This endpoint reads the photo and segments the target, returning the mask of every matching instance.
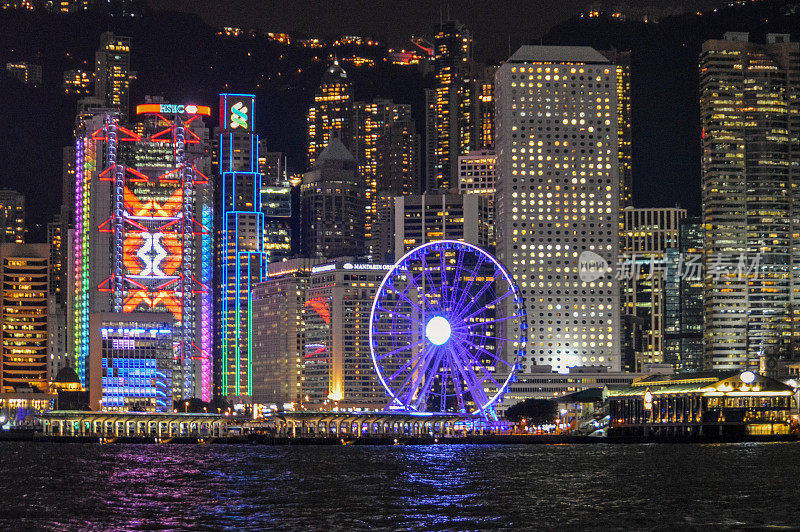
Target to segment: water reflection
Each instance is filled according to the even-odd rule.
[[[452,445],[377,447],[366,446],[326,447],[31,444],[0,443],[0,463],[4,479],[0,486],[0,528],[86,529],[200,528],[353,530],[366,528],[393,529],[562,528],[637,528],[789,526],[797,523],[795,480],[800,473],[796,444],[681,445],[464,446]]]

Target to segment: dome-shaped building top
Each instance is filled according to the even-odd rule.
[[[339,63],[338,60],[334,60],[330,67],[326,71],[322,79],[322,84],[349,83],[350,81],[346,72]]]
[[[67,366],[59,370],[55,378],[54,382],[62,384],[73,383],[80,383],[79,377],[73,368]]]

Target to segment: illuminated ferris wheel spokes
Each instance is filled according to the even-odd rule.
[[[370,332],[370,345],[374,366],[391,399],[390,407],[411,411],[437,411],[484,412],[505,392],[518,358],[524,353],[523,314],[521,297],[505,269],[485,251],[464,242],[440,241],[421,246],[405,255],[387,274],[380,286],[373,305]]]

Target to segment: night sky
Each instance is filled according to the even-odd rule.
[[[411,35],[430,37],[434,24],[447,14],[467,25],[474,34],[476,59],[495,62],[508,57],[509,43],[513,53],[520,45],[533,43],[555,25],[579,13],[589,5],[598,4],[611,7],[625,3],[617,0],[590,2],[583,0],[503,0],[481,1],[460,0],[440,1],[393,0],[151,0],[147,4],[154,9],[183,11],[200,15],[212,26],[229,26],[258,29],[265,31],[303,32],[312,35],[335,36],[343,34],[351,34],[377,37],[395,46],[403,46]],[[665,2],[652,2],[633,0],[629,3],[636,6],[669,4],[679,6],[690,11],[723,5],[722,0],[676,0]]]
[[[411,35],[431,38],[440,16],[461,20],[474,34],[475,59],[496,65],[522,44],[590,45],[602,50],[614,46],[635,51],[632,84],[634,139],[634,204],[638,207],[671,206],[678,204],[699,215],[699,109],[697,99],[697,54],[703,38],[719,38],[724,30],[755,30],[755,39],[763,39],[763,30],[781,31],[797,19],[770,20],[770,29],[750,14],[770,3],[748,4],[745,15],[733,12],[715,17],[680,17],[653,24],[607,22],[572,18],[589,4],[581,0],[544,1],[496,0],[489,2],[450,1],[444,2],[343,0],[333,1],[290,0],[150,0],[149,7],[158,11],[143,19],[107,21],[102,18],[0,14],[0,62],[27,60],[43,63],[43,88],[31,89],[0,75],[0,91],[6,102],[0,109],[0,187],[17,188],[28,197],[27,222],[30,242],[44,238],[43,225],[56,213],[61,201],[61,149],[70,142],[76,100],[61,96],[61,71],[86,63],[89,69],[101,32],[109,28],[134,38],[132,68],[140,73],[133,86],[132,105],[148,94],[162,94],[177,101],[214,102],[217,92],[228,90],[257,92],[259,100],[260,131],[271,149],[286,153],[292,170],[302,170],[304,147],[304,115],[325,65],[313,64],[302,76],[255,88],[258,77],[280,68],[269,50],[250,61],[246,42],[216,39],[216,29],[229,25],[264,32],[283,32],[321,37],[327,40],[343,34],[370,36],[395,47],[406,47]],[[351,70],[358,99],[370,99],[378,95],[413,105],[420,133],[425,126],[420,112],[424,81],[420,75],[378,68]],[[727,3],[719,0],[686,0],[669,4],[682,6],[689,13]],[[603,3],[611,8],[621,3],[611,0]]]

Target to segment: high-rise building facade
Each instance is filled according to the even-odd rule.
[[[496,172],[496,155],[493,149],[484,149],[470,152],[466,155],[459,156],[458,161],[459,166],[458,173],[458,189],[461,194],[476,194],[487,198],[488,202],[489,245],[493,249],[495,245],[494,210],[494,204]]]
[[[295,215],[298,208],[299,199],[293,188],[288,175],[284,157],[281,152],[273,152],[259,151],[259,170],[262,174],[262,209],[265,217],[264,250],[267,254],[267,262],[276,262],[290,258],[297,250],[299,246],[295,240],[299,232]]]
[[[366,203],[365,187],[359,176],[356,161],[341,141],[337,138],[333,138],[319,156],[310,171],[304,174],[301,187],[301,197],[303,241],[304,249],[308,257],[329,259],[344,256],[362,256],[366,250],[364,234]]]
[[[12,190],[5,189],[0,191],[0,243],[24,243],[25,229],[24,219],[25,213],[25,195]]]
[[[484,196],[453,194],[427,194],[396,197],[394,209],[395,260],[399,260],[404,254],[420,245],[437,240],[453,240],[464,241],[488,250],[490,244],[489,235],[489,200]]]
[[[14,392],[16,388],[36,387],[40,392],[47,392],[48,374],[48,332],[49,246],[45,244],[26,244],[4,243],[0,245],[0,312],[2,316],[2,329],[0,333],[0,393]]]
[[[433,191],[438,190],[436,160],[437,162],[436,149],[438,141],[437,132],[437,125],[438,119],[436,101],[436,89],[424,89],[425,107],[425,127],[424,136],[425,142],[424,151],[425,155],[423,181],[423,189],[417,192],[420,193],[426,191]]]
[[[620,210],[632,205],[633,180],[632,165],[632,120],[630,75],[631,77],[631,51],[624,51],[613,50],[600,52],[616,67],[617,87],[618,150],[620,193]]]
[[[85,121],[85,129],[76,134],[76,155],[74,227],[70,234],[70,277],[67,312],[71,331],[71,351],[75,355],[74,367],[85,387],[89,381],[90,317],[93,313],[171,312],[174,321],[173,396],[177,399],[197,397],[209,402],[212,392],[212,284],[213,210],[208,152],[208,131],[201,117],[210,115],[210,108],[203,106],[150,102],[136,107],[141,121],[129,128],[121,124],[116,114],[104,111]]]
[[[262,207],[262,195],[263,177],[259,170],[258,158],[259,140],[254,131],[255,119],[255,95],[231,94],[220,94],[219,161],[220,205],[218,213],[218,252],[217,311],[219,328],[219,351],[218,386],[219,394],[235,402],[249,402],[252,391],[253,330],[252,325],[252,287],[263,280],[266,273],[267,255],[264,250],[265,216]]]
[[[173,317],[170,312],[159,313],[94,313],[90,320],[90,338],[91,352],[89,361],[91,378],[88,386],[90,406],[95,410],[110,411],[173,412]]]
[[[61,219],[60,215],[55,215],[54,220],[47,225],[47,239],[50,251],[50,276],[49,295],[57,302],[62,303],[65,299],[66,280],[64,263],[65,251],[64,225]]]
[[[458,177],[458,189],[460,194],[475,194],[484,195],[488,197],[493,197],[495,193],[496,165],[496,153],[492,150],[480,150],[470,152],[466,155],[459,156],[458,161],[459,166]]]
[[[800,44],[791,41],[788,35],[768,34],[765,44],[751,43],[747,33],[728,32],[722,40],[710,40],[703,44],[700,59],[700,80],[702,135],[702,176],[705,273],[704,311],[705,366],[710,369],[737,370],[756,363],[761,353],[787,353],[800,332],[793,332],[800,321],[800,242],[795,222],[800,218],[800,197],[796,183],[800,170],[797,163],[800,145]]]
[[[253,288],[253,316],[254,338],[253,371],[253,399],[255,403],[280,405],[291,403],[298,405],[303,402],[303,375],[304,363],[306,295],[312,268],[317,261],[306,259],[292,259],[282,262],[269,264],[266,280]]]
[[[702,269],[703,247],[703,227],[701,218],[683,218],[680,224],[679,247],[665,249],[664,291],[664,363],[670,364],[678,372],[696,372],[704,369],[703,326],[703,279]]]
[[[686,216],[686,210],[678,208],[651,208],[637,209],[629,206],[623,210],[623,230],[620,245],[620,269],[617,273],[622,287],[622,314],[640,317],[643,321],[643,343],[633,359],[622,360],[623,370],[641,372],[645,364],[664,363],[665,306],[665,253],[668,248],[678,248],[681,222]]]
[[[309,109],[307,117],[308,135],[308,167],[312,168],[319,155],[333,137],[339,138],[348,149],[352,149],[354,132],[353,121],[353,86],[347,74],[336,60],[324,73],[320,86],[315,91],[314,102]]]
[[[475,81],[474,116],[475,138],[474,149],[479,150],[490,150],[494,148],[495,138],[495,112],[494,89],[494,79],[496,71],[496,67],[486,67]]]
[[[130,86],[133,75],[130,67],[131,49],[131,38],[116,35],[112,32],[104,32],[100,38],[100,45],[95,55],[95,96],[103,100],[105,107],[119,109],[122,121],[126,123],[130,110]]]
[[[355,132],[353,153],[358,165],[359,175],[365,186],[366,212],[365,221],[365,239],[370,256],[380,253],[377,235],[378,229],[377,225],[378,211],[382,198],[415,193],[419,187],[419,166],[417,162],[418,140],[409,105],[397,104],[390,100],[377,99],[370,103],[356,102],[354,106],[354,116]]]
[[[549,365],[562,373],[572,366],[601,365],[620,370],[619,288],[616,278],[597,264],[615,264],[619,251],[619,234],[616,69],[594,49],[583,47],[522,46],[498,71],[496,78],[497,154],[496,230],[498,255],[521,289],[527,307],[528,337],[526,371],[533,365]],[[584,273],[581,265],[593,265],[594,271]]]
[[[434,126],[426,125],[428,131],[435,129],[435,141],[433,168],[434,174],[429,192],[435,189],[448,189],[457,185],[457,157],[475,148],[475,118],[474,114],[475,86],[471,60],[472,52],[472,35],[466,27],[457,21],[447,21],[438,26],[434,44],[435,48],[434,66],[435,70],[435,97],[433,109],[427,115],[428,119],[435,120]]]
[[[374,297],[379,286],[390,265],[337,261],[312,267],[310,279],[305,301],[305,332],[303,401],[310,405],[338,402],[340,407],[346,405],[367,408],[380,408],[387,404],[386,394],[373,367],[369,345],[370,314]]]
[[[64,235],[68,230],[68,226],[58,213],[47,227],[47,235],[49,250],[49,270],[48,339],[48,375],[51,380],[57,375],[59,370],[67,365],[68,341],[66,306],[67,287],[66,266],[66,254],[67,240]]]

